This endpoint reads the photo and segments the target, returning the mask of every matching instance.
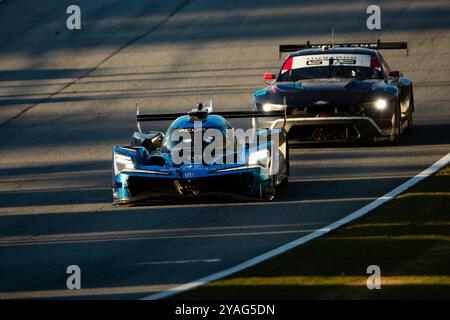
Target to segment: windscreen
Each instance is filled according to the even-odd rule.
[[[374,79],[383,79],[384,77],[380,64],[377,58],[370,55],[358,54],[317,54],[313,55],[308,55],[289,57],[285,62],[279,76],[278,81],[297,81],[309,79],[338,78],[348,78],[361,80]]]

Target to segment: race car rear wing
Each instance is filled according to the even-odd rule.
[[[379,40],[376,42],[366,42],[344,43],[314,43],[314,44],[309,41],[305,44],[285,44],[279,46],[279,59],[281,59],[281,54],[287,52],[293,52],[306,49],[317,48],[324,48],[322,49],[331,48],[365,48],[379,50],[383,50],[387,49],[394,50],[398,50],[405,49],[408,55],[408,42],[382,42]]]
[[[256,117],[254,118],[265,117],[284,117],[286,111],[279,111],[264,112],[250,111],[234,111],[212,112],[208,113],[208,115],[217,115],[222,116],[226,118],[251,118]],[[159,114],[137,114],[135,119],[139,122],[148,121],[157,121],[174,120],[179,117],[187,115],[185,113],[163,113]]]
[[[197,109],[193,109],[193,110],[187,113],[187,115],[195,120],[205,118],[210,115],[216,115],[221,116],[225,118],[231,119],[244,118],[254,118],[269,117],[284,118],[286,123],[287,113],[287,108],[284,108],[284,110],[264,112],[258,111],[229,111],[213,112],[211,99],[207,104],[203,105],[201,102],[197,105]],[[173,113],[145,114],[141,114],[137,102],[136,105],[136,115],[137,127],[140,133],[142,132],[140,122],[149,121],[165,121],[170,120],[172,121],[182,116],[186,116],[186,113]],[[285,97],[283,103],[286,107],[286,102]]]

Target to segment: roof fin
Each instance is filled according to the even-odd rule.
[[[335,38],[334,29],[332,26],[331,31],[332,48],[336,47],[335,46]]]

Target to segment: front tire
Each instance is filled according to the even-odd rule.
[[[259,186],[260,188],[260,200],[264,202],[268,202],[273,200],[275,197],[276,193],[275,178],[276,180],[275,176],[271,176],[269,180],[269,186],[264,186],[264,182],[261,182]]]
[[[396,132],[392,140],[393,144],[397,144],[401,141],[403,133],[401,126],[401,112],[400,105],[401,104],[397,103],[397,108],[395,118],[395,130]]]
[[[408,120],[408,125],[406,129],[408,132],[412,130],[413,124],[413,114],[414,102],[412,97],[411,96],[410,104],[408,110],[408,117],[407,122]]]

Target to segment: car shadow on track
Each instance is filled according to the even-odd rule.
[[[400,142],[397,143],[387,142],[372,143],[355,141],[354,142],[320,143],[290,143],[290,148],[295,149],[315,148],[319,149],[332,148],[339,148],[343,149],[351,147],[364,148],[382,147],[409,146],[432,145],[450,144],[450,123],[443,123],[441,124],[422,124],[414,125],[411,131],[405,132]]]
[[[420,147],[430,145],[450,145],[450,123],[439,125],[417,125],[405,136],[403,141],[397,145],[384,147],[361,144],[343,144],[327,146],[320,145],[294,148],[291,153],[291,176],[289,184],[279,190],[273,203],[284,202],[313,201],[354,197],[371,197],[383,194],[391,184],[395,186],[424,169],[421,163],[412,163],[407,159],[423,156],[427,151]],[[61,179],[78,180],[83,186],[59,187],[56,183],[53,188],[35,188],[3,191],[0,195],[1,208],[8,211],[20,211],[22,207],[35,207],[45,205],[65,205],[111,203],[111,188],[104,184],[109,180],[110,161],[88,161],[61,165],[22,167],[13,169],[0,168],[0,174],[10,182],[32,183],[36,176],[45,173],[43,182],[50,185]],[[195,197],[161,199],[142,201],[117,207],[126,209],[128,207],[160,207],[178,205],[211,205],[268,204],[258,199],[227,194],[201,194]],[[370,188],[360,188],[361,185],[370,185]],[[436,158],[441,153],[437,149]],[[86,188],[91,184],[96,186]],[[366,190],[360,192],[353,190]],[[403,149],[411,146],[416,147]]]
[[[353,180],[349,179],[345,181],[335,181],[332,179],[325,181],[301,181],[301,180],[290,182],[287,185],[280,187],[274,200],[272,201],[262,201],[257,198],[228,194],[205,194],[192,197],[157,199],[148,199],[124,205],[117,206],[125,208],[129,207],[131,208],[148,207],[146,208],[165,206],[170,207],[176,205],[180,206],[199,205],[212,205],[216,206],[225,205],[263,205],[295,203],[345,201],[359,201],[375,199],[384,191],[386,181],[379,179],[373,179],[369,177],[365,179],[358,178]],[[362,183],[371,183],[371,189],[365,188],[355,192]],[[406,178],[394,177],[390,179],[390,183],[400,183]],[[325,194],[321,191],[324,189],[329,191]]]

